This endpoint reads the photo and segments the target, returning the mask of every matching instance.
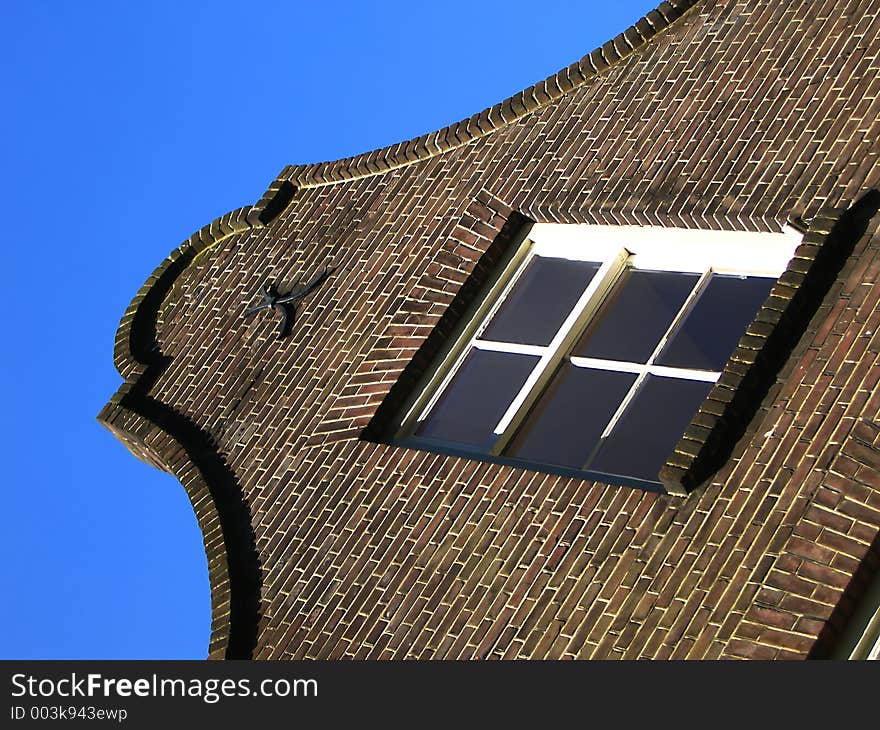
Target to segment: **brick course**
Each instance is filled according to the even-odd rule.
[[[687,497],[662,495],[381,444],[377,435],[466,302],[517,219],[776,231],[790,220],[827,236],[825,210],[846,211],[879,186],[880,9],[875,0],[781,0],[771,3],[707,0],[665,3],[632,28],[553,77],[456,125],[392,147],[338,162],[286,167],[259,204],[217,219],[170,255],[136,297],[119,327],[115,361],[126,382],[98,417],[139,456],[179,477],[194,504],[208,552],[214,618],[210,656],[276,658],[799,658],[827,654],[867,578],[876,571],[880,525],[879,234],[871,216],[766,389],[727,460]],[[328,263],[337,267],[331,278],[305,301],[289,338],[278,340],[272,313],[242,319],[268,278],[288,285],[310,277]]]

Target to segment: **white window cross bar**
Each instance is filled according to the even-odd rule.
[[[648,374],[662,377],[677,378],[715,383],[720,376],[720,372],[671,367],[652,364],[643,364],[594,358],[570,356],[570,362],[578,367],[638,374]]]
[[[648,359],[647,366],[650,367],[654,366],[654,361],[659,355],[672,335],[690,312],[701,291],[705,286],[712,272],[710,268],[702,273],[684,303],[680,308]],[[609,435],[640,389],[649,372],[645,371],[638,376],[616,411],[609,421],[600,438],[600,443]]]
[[[620,274],[629,255],[625,249],[619,249],[617,255],[606,260],[596,273],[547,347],[541,358],[532,371],[495,428],[494,433],[499,435],[504,433],[563,343],[575,327],[587,307],[592,304],[596,306],[600,291],[607,291]]]
[[[477,349],[489,351],[531,355],[541,357],[547,353],[550,347],[542,346],[512,343],[508,342],[475,339],[472,344]]]

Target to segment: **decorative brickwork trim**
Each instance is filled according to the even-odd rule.
[[[780,232],[780,221],[771,216],[731,216],[718,213],[708,213],[699,210],[683,211],[674,211],[660,210],[655,206],[641,210],[626,210],[620,209],[606,210],[593,208],[582,210],[550,204],[533,205],[526,203],[518,210],[536,222],[549,223],[619,226],[635,226],[676,227],[690,229],[722,231],[764,232],[775,233]]]
[[[157,322],[161,324],[162,305],[169,297],[174,282],[196,257],[211,249],[233,235],[266,226],[284,210],[295,195],[296,189],[290,182],[279,178],[273,182],[256,205],[239,208],[223,215],[193,234],[169,254],[144,283],[126,310],[117,329],[114,348],[114,364],[124,379],[130,381],[144,373],[148,364],[157,350],[154,333]]]
[[[198,254],[210,249],[230,236],[262,225],[252,213],[254,209],[248,206],[230,212],[203,227],[171,252],[146,281],[131,302],[121,320],[116,334],[114,352],[114,363],[120,375],[127,380],[132,380],[144,372],[156,345],[150,334],[156,323],[160,307],[170,289],[170,283],[177,279]]]
[[[227,657],[232,630],[230,573],[226,547],[222,538],[222,521],[209,487],[201,472],[188,457],[186,449],[169,434],[163,431],[147,418],[119,403],[111,402],[104,407],[98,418],[133,454],[152,466],[174,475],[180,482],[188,495],[202,533],[207,557],[211,597],[211,638],[207,658],[220,659]],[[119,391],[128,390],[128,383]],[[117,393],[121,399],[125,393]]]
[[[737,627],[725,651],[726,659],[826,658],[852,614],[859,597],[880,565],[880,424],[864,419],[856,422],[818,486],[809,495],[802,513],[765,577],[754,601]]]
[[[286,167],[281,175],[300,188],[308,188],[372,175],[394,169],[456,149],[522,118],[556,101],[566,94],[580,87],[640,49],[698,4],[701,0],[667,0],[622,33],[556,74],[470,117],[439,130],[413,139],[363,154],[335,161]]]
[[[234,235],[268,225],[289,205],[296,189],[288,180],[276,180],[256,205],[233,210],[199,230],[169,254],[140,289],[123,316],[115,338],[114,363],[125,381],[98,415],[98,419],[140,459],[177,477],[187,492],[202,531],[207,556],[212,608],[212,630],[208,658],[248,658],[256,645],[260,576],[250,515],[235,476],[215,450],[211,438],[193,422],[148,395],[171,360],[158,348],[157,326],[162,322],[163,306],[173,295],[175,282],[194,259]]]
[[[720,377],[662,468],[658,477],[671,494],[686,495],[702,484],[725,463],[757,411],[764,396],[800,338],[840,269],[880,205],[880,194],[872,190],[847,211],[827,210],[814,217],[801,244],[724,367]]]
[[[270,224],[289,205],[296,193],[297,188],[291,182],[278,178],[271,184],[257,204],[252,207],[247,217],[249,224],[256,228]]]

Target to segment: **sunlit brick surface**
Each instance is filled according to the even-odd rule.
[[[196,425],[242,492],[251,521],[259,569],[254,656],[261,658],[801,658],[831,643],[864,576],[876,569],[880,506],[880,305],[877,219],[871,222],[727,465],[687,498],[674,497],[371,443],[358,437],[513,210],[537,221],[774,230],[790,219],[809,221],[825,208],[844,209],[880,183],[880,7],[875,0],[776,0],[768,3],[704,0],[665,28],[642,21],[645,41],[633,30],[623,58],[591,73],[568,71],[493,112],[411,143],[339,163],[286,168],[282,175],[299,188],[290,205],[268,225],[232,225],[185,269],[159,307],[156,349],[166,357],[147,395]],[[254,548],[221,525],[211,501],[210,480],[193,461],[193,451],[119,398],[100,417],[134,449],[178,475],[194,501],[210,557],[215,622],[211,656],[225,656],[231,623],[250,620],[229,612],[230,592],[251,590],[228,580],[226,562]],[[289,339],[277,340],[273,314],[242,319],[268,278],[288,284],[314,275],[327,262],[339,268],[302,306]],[[140,370],[124,359],[119,369],[134,381]]]

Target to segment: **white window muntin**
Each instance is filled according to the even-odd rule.
[[[703,272],[649,357],[646,363],[601,434],[600,442],[609,435],[639,390],[649,374],[660,374],[661,370],[653,364],[670,338],[690,311],[699,294],[706,284],[713,270],[709,269]],[[679,368],[662,368],[662,377],[675,377],[694,380],[705,380],[703,371],[698,371]],[[709,382],[716,382],[721,372],[706,372],[705,375],[714,376]],[[650,372],[653,366],[654,373]],[[626,363],[636,365],[638,363]]]
[[[721,372],[658,366],[654,361],[687,314],[712,273],[746,276],[778,277],[785,269],[801,239],[801,234],[788,226],[781,233],[719,231],[671,228],[538,223],[533,225],[528,236],[529,252],[512,268],[501,291],[430,397],[418,399],[404,419],[404,429],[413,427],[427,417],[471,350],[478,349],[536,356],[540,359],[493,431],[500,437],[493,452],[502,448],[512,433],[511,424],[525,411],[524,404],[537,396],[586,323],[598,310],[604,298],[625,268],[694,273],[701,276],[646,364],[570,356],[569,360],[573,366],[636,373],[638,377],[603,432],[603,439],[609,434],[648,375],[715,382]],[[480,336],[505,300],[534,256],[601,263],[601,267],[549,344],[542,346],[483,340]]]
[[[565,350],[573,344],[573,338],[577,334],[583,319],[587,313],[594,314],[603,297],[611,288],[625,266],[629,255],[625,249],[619,249],[616,255],[604,262],[552,339],[522,387],[494,429],[494,433],[500,435],[506,431],[514,418],[522,408],[529,395],[536,387],[542,376],[564,356]]]

